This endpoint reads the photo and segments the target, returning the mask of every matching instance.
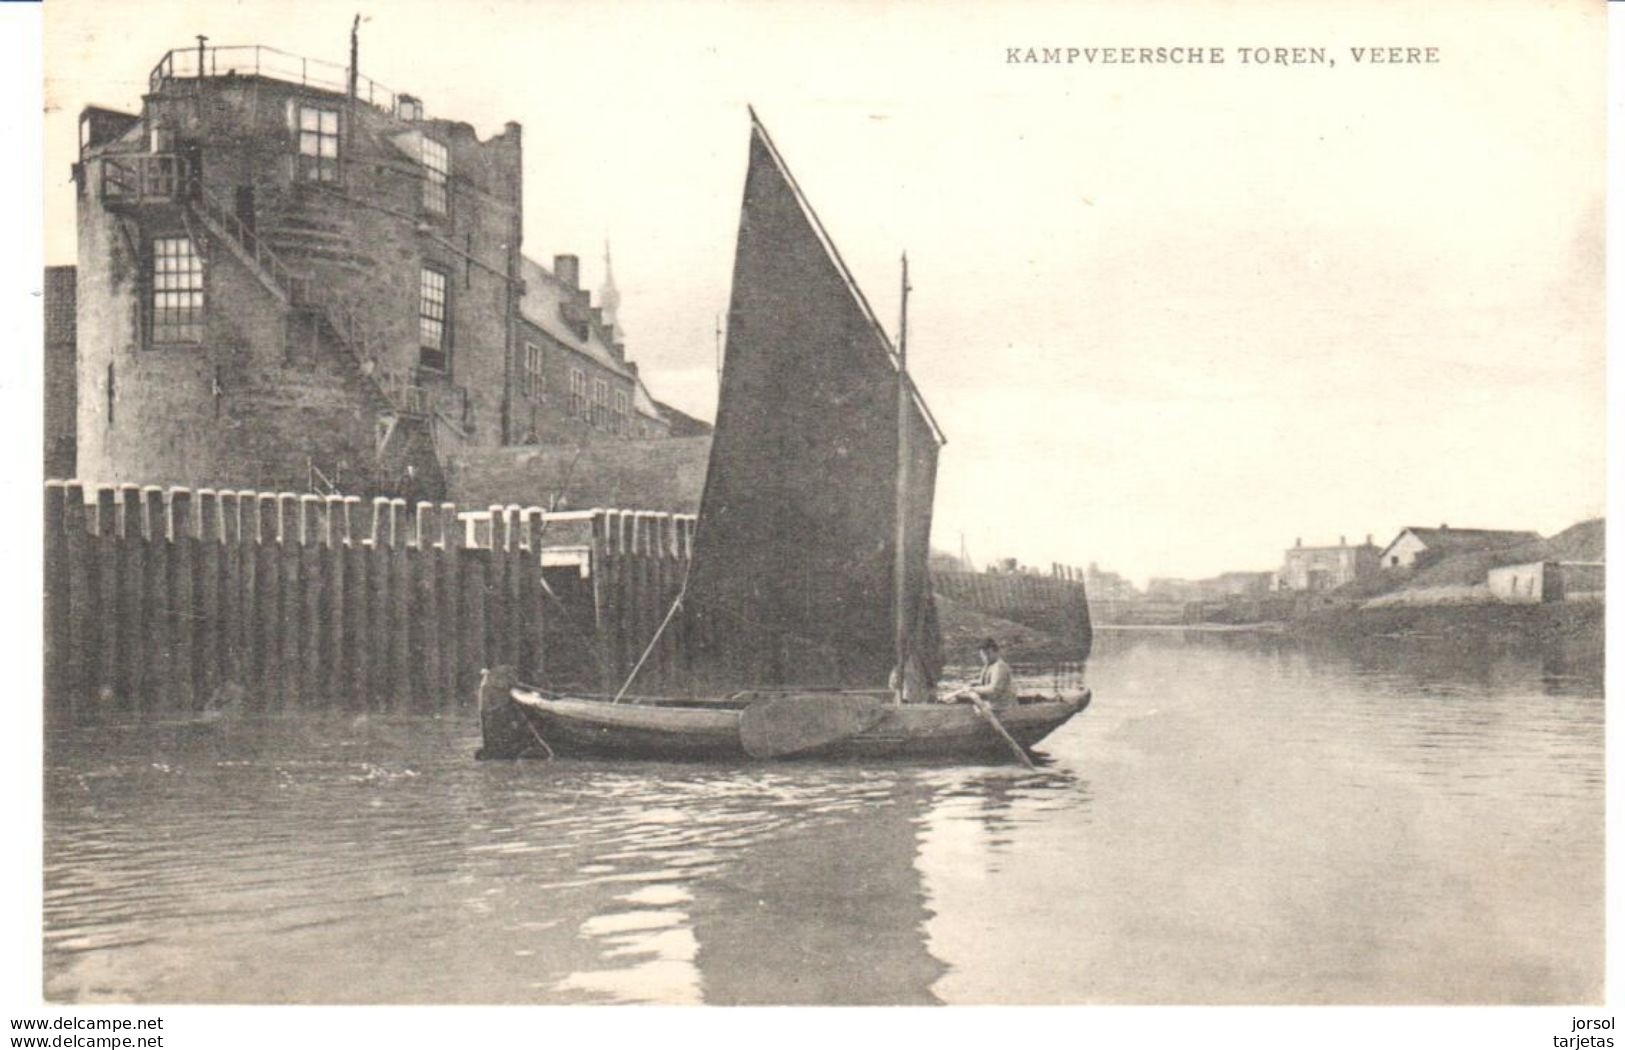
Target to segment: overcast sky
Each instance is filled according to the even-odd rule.
[[[351,15],[362,11],[361,71],[489,134],[511,119],[525,125],[525,251],[539,260],[574,251],[596,286],[603,240],[612,239],[630,351],[658,396],[707,417],[714,404],[713,322],[725,310],[753,102],[884,322],[896,323],[898,253],[911,259],[910,355],[917,379],[948,435],[938,486],[936,544],[1036,563],[1094,561],[1137,579],[1277,567],[1284,546],[1374,535],[1380,545],[1405,524],[1532,528],[1548,534],[1603,510],[1603,12],[1600,3],[1316,3],[956,4],[307,3],[120,4],[52,0],[47,6],[47,262],[73,262],[74,118],[88,102],[137,110],[148,71],[164,52],[206,32],[213,44],[260,43],[343,64]],[[1177,47],[1225,48],[1224,65],[1010,64],[1006,48]],[[1334,64],[1244,65],[1240,48],[1320,47]],[[1436,64],[1368,66],[1350,48],[1438,47]]]

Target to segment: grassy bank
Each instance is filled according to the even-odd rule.
[[[1347,639],[1404,637],[1470,644],[1489,643],[1560,649],[1578,659],[1603,659],[1606,607],[1601,600],[1520,605],[1492,603],[1344,607],[1319,610],[1289,625],[1293,633],[1311,637],[1336,635]]]

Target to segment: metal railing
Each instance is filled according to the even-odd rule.
[[[333,495],[341,493],[342,478],[344,466],[342,461],[336,465],[331,477],[315,465],[313,458],[307,456],[308,491],[321,495]]]
[[[171,203],[177,200],[186,181],[187,167],[183,158],[175,154],[159,153],[101,157],[101,196],[105,202],[115,204]]]
[[[290,302],[297,302],[309,283],[307,279],[293,271],[274,254],[257,233],[244,224],[234,210],[228,207],[211,191],[199,181],[194,181],[193,198],[205,215],[223,229],[283,291]]]
[[[169,50],[149,73],[149,91],[156,92],[171,81],[226,76],[261,76],[348,95],[350,87],[350,68],[346,66],[296,55],[263,45],[236,45],[213,47],[182,47]],[[389,112],[395,112],[400,94],[359,73],[354,80],[357,99]]]
[[[462,430],[466,430],[469,424],[470,403],[466,388],[460,385],[424,384],[418,381],[415,372],[378,368],[374,373],[380,387],[403,414],[438,416]]]

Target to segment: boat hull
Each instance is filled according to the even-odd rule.
[[[519,757],[520,753],[677,760],[746,761],[739,730],[740,708],[711,704],[677,706],[546,696],[520,687],[505,694],[509,710],[481,710],[486,726],[485,757]],[[915,704],[890,706],[878,723],[846,738],[783,757],[798,759],[902,759],[943,761],[1011,758],[1008,746],[985,719],[969,704]],[[1038,743],[1089,704],[1088,690],[1067,698],[1028,700],[997,712],[1002,725],[1025,748]],[[493,732],[493,724],[509,728],[505,739]],[[504,696],[486,702],[501,707]]]

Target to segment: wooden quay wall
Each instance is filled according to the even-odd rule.
[[[522,680],[612,691],[619,687],[681,587],[693,535],[692,517],[602,510],[579,515],[550,515],[535,507],[490,507],[483,537],[473,538],[455,505],[338,496],[125,485],[88,488],[77,481],[48,481],[44,501],[45,705],[51,722],[162,717],[217,709],[262,714],[318,710],[433,713],[472,706],[481,669],[502,664],[517,668]],[[561,574],[575,586],[549,586],[542,551],[564,527],[553,519],[584,518],[590,567]],[[681,631],[668,630],[644,664],[651,685],[667,680],[678,662]]]

